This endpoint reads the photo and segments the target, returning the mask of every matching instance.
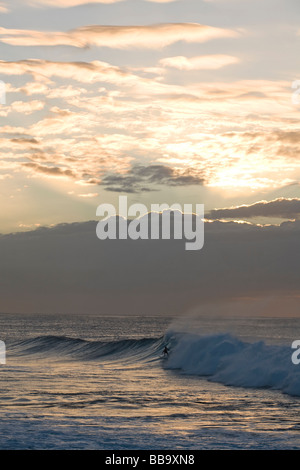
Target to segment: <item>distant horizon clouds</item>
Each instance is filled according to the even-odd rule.
[[[214,221],[205,223],[205,243],[203,249],[198,251],[185,251],[184,240],[98,240],[95,232],[97,220],[87,222],[62,224],[51,227],[39,227],[30,231],[0,236],[0,254],[1,258],[0,275],[2,281],[0,285],[1,311],[8,313],[54,313],[71,312],[75,313],[136,314],[183,314],[194,309],[210,309],[222,305],[224,309],[227,304],[237,303],[244,306],[249,302],[262,302],[266,299],[277,299],[269,314],[282,313],[283,306],[289,305],[289,314],[299,313],[299,245],[300,225],[299,220],[295,222],[285,222],[278,226],[258,226],[233,222]]]

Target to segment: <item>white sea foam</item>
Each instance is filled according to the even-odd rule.
[[[268,345],[261,341],[252,343],[243,341],[229,334],[219,334],[202,336],[190,333],[177,333],[169,331],[166,336],[167,340],[172,344],[172,353],[168,361],[168,367],[172,369],[180,369],[187,374],[203,376],[208,376],[210,380],[233,386],[274,388],[291,395],[300,396],[300,368],[293,364],[291,359],[292,349],[287,346]]]

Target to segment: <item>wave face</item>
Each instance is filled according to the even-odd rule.
[[[162,352],[163,338],[147,338],[135,340],[131,339],[116,341],[90,341],[62,336],[41,336],[16,343],[10,346],[10,351],[15,355],[38,355],[43,357],[47,356],[83,360],[94,360],[101,359],[118,360],[131,358],[138,361],[149,360],[156,358]]]
[[[173,369],[179,369],[184,373],[192,375],[205,376],[210,380],[232,386],[260,388],[273,388],[294,396],[300,396],[300,367],[292,363],[291,357],[294,350],[287,346],[267,345],[262,341],[252,343],[248,343],[228,334],[222,334],[203,336],[187,333],[175,333],[170,332],[165,336],[173,347],[166,367]]]

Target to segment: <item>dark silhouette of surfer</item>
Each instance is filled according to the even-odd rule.
[[[164,357],[167,356],[168,356],[169,352],[169,350],[167,346],[165,346],[163,352]]]

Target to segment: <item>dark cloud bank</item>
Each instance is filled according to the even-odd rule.
[[[243,218],[268,217],[292,219],[296,219],[300,217],[300,199],[296,198],[291,199],[282,198],[278,198],[271,201],[261,201],[250,205],[246,205],[230,208],[215,209],[206,214],[206,217],[210,219]]]
[[[97,220],[83,223],[64,224],[51,228],[41,228],[34,231],[0,236],[0,295],[2,312],[88,313],[111,314],[156,314],[169,313],[178,314],[207,302],[228,300],[245,296],[282,295],[286,296],[299,293],[300,277],[300,222],[286,222],[279,226],[259,227],[245,224],[214,222],[205,224],[205,244],[201,251],[184,251],[184,240],[112,240],[100,241],[96,235]]]
[[[175,186],[196,185],[204,183],[204,179],[201,174],[192,174],[190,170],[179,173],[170,167],[162,165],[152,165],[148,166],[136,165],[131,168],[129,173],[125,175],[115,174],[108,174],[102,178],[101,184],[105,186],[105,189],[109,191],[131,193],[135,193],[154,190],[153,185],[160,184],[171,186]]]

